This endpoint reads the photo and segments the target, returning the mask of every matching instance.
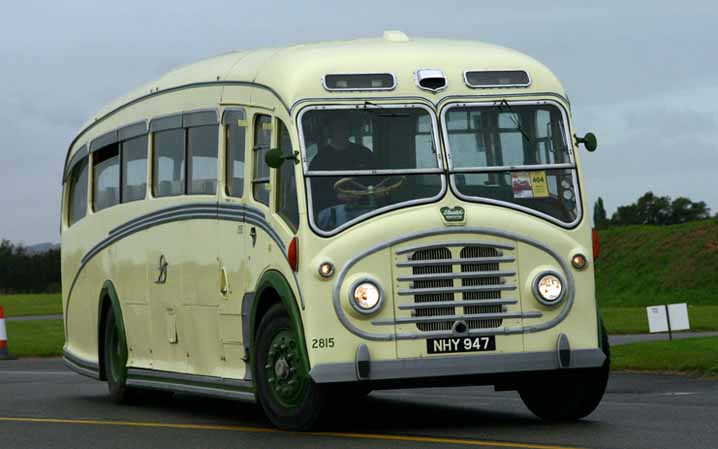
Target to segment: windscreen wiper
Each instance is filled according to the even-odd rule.
[[[524,130],[516,117],[517,114],[513,112],[511,107],[506,99],[502,99],[494,104],[498,108],[500,112],[506,112],[510,113],[511,119],[516,127],[522,135],[525,140],[530,143],[531,139],[527,133]]]

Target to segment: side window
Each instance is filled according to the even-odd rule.
[[[238,125],[237,120],[235,120],[227,125],[226,144],[227,151],[226,172],[228,194],[232,196],[239,197],[243,196],[244,171],[245,167],[245,147],[246,127]]]
[[[93,168],[93,210],[98,211],[113,206],[119,203],[120,199],[120,167],[119,146],[116,142],[92,152]]]
[[[189,167],[189,172],[188,177],[190,181],[188,187],[188,194],[208,194],[212,195],[216,194],[217,176],[218,148],[218,127],[214,125],[192,127],[187,129],[187,139]]]
[[[278,214],[296,231],[299,225],[299,218],[297,192],[295,177],[295,165],[291,160],[287,160],[281,166],[277,174],[277,199],[276,204]],[[278,142],[283,154],[293,154],[293,150],[290,136],[287,129],[283,123],[278,120]]]
[[[153,134],[154,153],[153,168],[153,189],[155,197],[163,197],[180,195],[184,194],[185,184],[185,130],[180,128],[163,131],[158,131]]]
[[[147,135],[133,138],[121,143],[122,161],[122,191],[121,202],[125,203],[144,199],[146,195],[147,175]]]
[[[69,191],[68,223],[71,226],[86,215],[87,209],[88,165],[88,159],[84,158],[83,160],[75,165],[70,174],[68,183]]]
[[[271,117],[266,115],[258,115],[255,120],[254,129],[254,155],[253,186],[253,196],[255,200],[269,206],[269,189],[270,187],[269,168],[264,160],[265,154],[269,150],[271,143]]]

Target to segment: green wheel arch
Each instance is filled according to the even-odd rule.
[[[104,343],[103,345],[104,334],[103,330],[104,324],[104,319],[103,312],[108,301],[113,311],[118,334],[124,343],[124,347],[127,348],[127,342],[121,306],[116,290],[112,282],[107,279],[103,285],[99,295],[98,304],[97,327],[98,357],[100,369],[100,380],[107,380],[106,367],[103,366],[103,359]]]
[[[307,349],[302,320],[295,296],[287,280],[279,271],[273,270],[268,270],[262,276],[258,282],[255,289],[255,299],[252,304],[250,323],[250,348],[254,348],[254,344],[256,328],[259,322],[257,315],[261,303],[268,300],[268,290],[274,290],[278,295],[298,333],[298,341],[303,367],[309,372],[309,362]],[[265,306],[265,311],[269,309],[269,304],[261,304]]]

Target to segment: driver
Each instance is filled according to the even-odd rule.
[[[319,147],[317,154],[309,164],[309,171],[358,170],[368,170],[376,168],[376,160],[373,152],[364,146],[349,141],[350,132],[350,123],[343,115],[336,115],[330,119],[328,124],[329,132],[329,140],[326,145]],[[339,198],[334,190],[333,185],[337,178],[333,177],[313,177],[312,182],[312,195],[314,203],[320,210],[345,202],[343,198]]]

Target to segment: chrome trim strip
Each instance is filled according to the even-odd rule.
[[[543,164],[527,165],[505,166],[495,166],[479,168],[453,168],[450,173],[485,173],[509,171],[524,171],[547,170],[576,169],[576,163],[567,163],[565,164]]]
[[[572,307],[575,296],[575,285],[573,275],[569,266],[556,251],[537,240],[517,234],[492,228],[476,227],[458,227],[449,229],[439,228],[405,235],[384,241],[357,254],[348,260],[342,267],[337,276],[333,286],[333,306],[338,319],[351,333],[365,339],[375,341],[390,341],[394,340],[445,337],[455,336],[451,331],[428,332],[418,333],[383,333],[369,332],[356,327],[344,312],[341,303],[340,293],[344,280],[354,265],[365,257],[389,247],[419,238],[449,234],[486,235],[518,241],[532,246],[547,253],[554,258],[563,271],[567,279],[567,296],[559,313],[552,319],[546,322],[530,326],[507,327],[488,329],[470,329],[466,336],[483,335],[532,333],[552,328],[565,319]],[[473,242],[467,241],[465,246],[471,246]],[[551,352],[553,361],[556,355]]]
[[[236,399],[254,402],[256,399],[254,394],[252,382],[236,379],[225,379],[218,377],[150,370],[146,369],[130,368],[127,372],[127,385],[132,387],[147,388],[160,390],[199,394],[227,399]]]
[[[412,103],[402,104],[388,103],[379,105],[375,104],[325,105],[313,105],[307,106],[300,110],[297,116],[296,125],[299,139],[305,187],[307,198],[307,213],[311,229],[318,235],[325,237],[330,237],[339,233],[355,224],[390,211],[406,207],[436,202],[445,195],[448,188],[446,176],[440,175],[441,187],[438,193],[434,197],[416,199],[383,207],[361,216],[357,217],[330,231],[321,230],[314,221],[314,216],[311,183],[311,177],[307,157],[306,145],[302,125],[302,119],[305,113],[312,110],[351,109],[363,108],[370,109],[395,108],[403,108],[407,109],[418,108],[426,110],[431,118],[434,143],[438,168],[437,174],[443,173],[444,168],[437,117],[433,109],[422,103]],[[403,170],[404,175],[412,175],[417,173]]]
[[[409,310],[429,308],[450,308],[489,305],[508,305],[517,304],[518,300],[514,299],[510,299],[489,299],[467,300],[432,301],[428,302],[399,304],[397,309],[404,310]]]
[[[438,169],[392,169],[370,170],[352,170],[330,171],[306,171],[305,176],[317,177],[360,176],[394,175],[421,174],[442,174],[444,173],[443,169],[436,168]]]
[[[395,265],[398,267],[429,266],[444,265],[467,264],[483,264],[494,263],[515,262],[515,257],[505,256],[507,257],[490,257],[446,259],[420,260],[410,260],[397,262]]]
[[[466,287],[446,287],[424,288],[417,288],[399,289],[397,294],[401,296],[440,293],[455,293],[476,292],[507,291],[514,290],[518,287],[513,284],[503,284],[499,285],[474,286]]]
[[[241,400],[255,403],[256,399],[254,392],[244,391],[239,391],[228,389],[224,389],[220,387],[211,387],[171,382],[159,380],[152,380],[132,378],[128,378],[126,382],[128,386],[135,387],[196,394],[224,399]]]
[[[445,322],[461,320],[465,321],[468,320],[485,321],[497,319],[514,318],[540,318],[544,314],[535,310],[534,312],[512,312],[494,313],[476,314],[454,315],[431,316],[423,317],[401,317],[393,319],[380,319],[372,321],[372,325],[388,325],[413,323],[440,322]]]
[[[63,357],[63,362],[66,367],[76,373],[96,380],[100,380],[99,372],[88,369],[76,364],[71,360],[66,357]]]
[[[205,384],[216,384],[216,386],[245,389],[253,389],[253,382],[242,379],[236,379],[224,378],[213,376],[174,372],[140,368],[128,368],[128,377],[139,377],[155,379],[167,382],[191,382]]]
[[[79,374],[98,380],[100,379],[100,372],[98,363],[80,358],[67,349],[63,347],[63,362],[66,367]]]
[[[411,359],[370,361],[370,366],[368,380],[415,379],[444,377],[448,380],[455,376],[544,371],[560,369],[555,350],[544,352],[516,353],[503,354],[499,353],[484,353],[474,356],[433,356]],[[315,364],[309,374],[316,383],[350,382],[359,380],[354,362]],[[606,356],[600,349],[571,350],[571,368],[575,369],[600,367],[604,363]]]
[[[443,241],[445,242],[440,242],[428,244],[418,244],[402,248],[396,250],[395,254],[403,254],[420,250],[448,247],[466,246],[471,247],[484,247],[499,248],[509,250],[513,250],[515,249],[514,245],[501,242],[473,241]]]
[[[327,73],[321,77],[322,86],[329,92],[363,91],[390,91],[395,89],[397,85],[397,78],[393,73],[389,72],[353,72],[349,73]],[[326,84],[326,76],[333,76],[335,75],[341,76],[344,75],[387,75],[391,76],[393,83],[390,87],[368,88],[329,88]]]
[[[472,278],[480,278],[515,276],[516,272],[514,271],[483,271],[481,272],[461,272],[445,273],[429,274],[407,275],[397,277],[397,281],[433,280],[457,279]]]
[[[577,175],[578,171],[575,160],[573,140],[568,112],[562,104],[556,101],[543,99],[531,101],[521,100],[508,103],[512,106],[549,104],[557,107],[562,115],[566,142],[572,171],[573,185],[576,196],[576,208],[577,212],[576,219],[568,224],[551,216],[536,210],[512,203],[486,198],[465,195],[457,188],[450,145],[447,126],[442,127],[442,134],[445,144],[445,148],[449,169],[449,182],[452,192],[459,198],[465,201],[489,204],[519,210],[531,215],[537,216],[564,228],[571,229],[577,226],[583,218],[582,200],[583,200]],[[471,106],[484,107],[493,106],[504,97],[508,96],[495,95],[491,95],[498,98],[496,101],[484,102],[463,102],[449,103],[442,107],[440,114],[441,122],[445,125],[447,112],[453,108]],[[550,169],[564,169],[557,165]],[[485,171],[486,167],[475,170]],[[474,172],[475,168],[470,168],[470,172]]]
[[[489,69],[485,70],[477,69],[471,69],[463,71],[463,78],[466,85],[471,88],[478,89],[503,88],[507,88],[518,87],[525,88],[530,87],[532,83],[532,79],[529,72],[525,70],[519,69]],[[528,83],[505,84],[483,85],[479,85],[473,84],[468,81],[467,74],[473,72],[479,72],[483,73],[498,72],[524,72],[528,79]]]

